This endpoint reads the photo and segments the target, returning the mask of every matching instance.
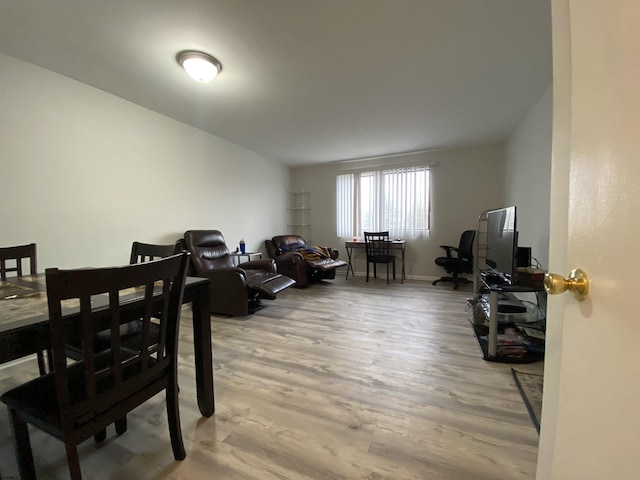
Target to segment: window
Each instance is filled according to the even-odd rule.
[[[362,236],[364,231],[389,231],[392,237],[415,237],[428,235],[430,206],[429,201],[430,172],[427,166],[410,167],[362,171],[338,175],[336,184],[337,200],[337,236],[342,237]]]

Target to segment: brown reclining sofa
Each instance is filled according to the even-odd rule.
[[[265,240],[265,246],[269,257],[276,261],[278,273],[288,276],[296,281],[295,287],[305,287],[311,283],[327,279],[335,279],[336,269],[348,265],[342,260],[338,260],[339,252],[330,248],[309,246],[301,236],[292,234],[275,236],[271,239]]]

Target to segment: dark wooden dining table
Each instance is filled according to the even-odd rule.
[[[0,281],[0,364],[8,362],[46,350],[50,347],[50,338],[48,309],[46,293],[46,282],[44,274],[8,278],[4,281]],[[183,304],[191,303],[194,338],[194,352],[198,407],[202,415],[208,417],[215,412],[209,294],[209,279],[197,277],[187,277],[184,291]],[[71,318],[79,310],[72,303],[63,308],[63,314]],[[141,294],[132,289],[122,300],[133,299]]]

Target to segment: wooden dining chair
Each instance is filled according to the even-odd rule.
[[[0,248],[0,280],[7,280],[7,272],[15,272],[17,276],[23,276],[23,259],[28,259],[30,264],[30,274],[34,276],[37,272],[36,247],[36,243],[31,243],[31,244],[7,247]],[[15,261],[15,266],[7,266],[7,261]]]
[[[135,264],[150,261],[161,258],[165,258],[174,254],[176,248],[175,245],[164,245],[150,244],[134,241],[132,245],[130,257],[130,264]],[[130,343],[136,344],[138,340],[137,338],[142,330],[143,323],[141,319],[137,319],[120,326],[121,344],[128,348]],[[67,354],[70,358],[79,359],[82,357],[82,338],[76,335],[67,345]],[[94,337],[94,348],[99,350],[109,347],[111,332],[108,328],[96,333]],[[151,330],[151,340],[156,340],[159,334],[157,324],[152,322],[150,326]]]
[[[176,245],[165,245],[151,244],[134,241],[132,245],[130,257],[130,264],[140,263],[173,255],[176,250]],[[125,348],[135,348],[144,324],[143,319],[136,319],[120,325],[119,332],[121,345]],[[82,339],[80,335],[76,334],[69,338],[66,347],[66,353],[69,358],[78,360],[82,359]],[[99,351],[109,348],[111,333],[111,329],[105,329],[94,334],[94,349]],[[151,344],[157,343],[160,334],[157,320],[152,320],[149,325],[149,340]],[[115,429],[118,434],[124,433],[127,429],[127,420],[126,416],[115,422]],[[96,442],[106,439],[106,428],[95,435]]]
[[[395,262],[396,256],[390,252],[390,246],[389,231],[385,231],[381,232],[364,232],[366,257],[367,266],[366,269],[366,281],[369,282],[369,266],[372,262],[374,271],[374,278],[378,277],[376,269],[377,264],[386,264],[387,276],[387,285],[389,282],[389,264],[392,264],[393,270],[393,279],[396,280]]]
[[[120,267],[68,270],[46,269],[46,277],[54,371],[8,391],[0,399],[7,405],[14,438],[15,452],[21,478],[36,478],[27,424],[34,425],[65,443],[70,476],[73,480],[82,479],[77,445],[104,430],[108,425],[126,417],[127,413],[162,391],[166,392],[166,404],[170,436],[174,458],[181,461],[186,455],[182,439],[179,415],[177,373],[177,354],[179,319],[189,254],[183,253],[165,259]],[[125,348],[118,333],[120,326],[132,318],[142,318],[143,326],[136,348]],[[76,362],[67,357],[65,348],[68,335],[77,330],[85,340],[81,360]],[[93,348],[93,335],[106,328],[112,331],[109,348],[100,351]],[[153,316],[159,320],[160,336],[156,343],[150,339],[150,324]],[[72,316],[61,311],[70,300],[79,302],[79,313]],[[138,295],[124,296],[134,290]]]
[[[133,241],[130,258],[130,264],[140,263],[168,257],[180,252],[176,249],[176,245],[169,245],[151,244]],[[136,342],[143,326],[141,318],[120,326],[121,343],[126,347],[132,342]],[[106,330],[97,333],[95,338],[96,348],[101,348],[109,344],[110,331]],[[157,341],[159,334],[157,323],[151,322],[150,326],[151,330],[150,337],[151,341]]]
[[[36,243],[30,243],[30,244],[0,248],[0,280],[7,280],[7,273],[14,273],[19,277],[24,275],[23,264],[23,260],[29,260],[29,274],[33,275],[37,274],[37,250]],[[51,359],[50,352],[39,351],[37,354],[37,361],[40,374],[46,374],[51,368]],[[13,266],[7,266],[7,262],[13,262]]]

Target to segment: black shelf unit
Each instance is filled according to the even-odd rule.
[[[533,287],[507,284],[503,285],[490,284],[486,282],[482,271],[478,273],[479,290],[475,297],[468,300],[467,310],[471,313],[469,318],[485,360],[506,363],[530,363],[544,360],[544,328],[546,320],[540,304],[540,295],[546,295],[543,290]],[[502,300],[507,300],[510,305],[521,303],[525,311],[519,312],[499,312],[499,305]],[[516,294],[532,293],[536,295],[536,303],[528,302],[519,299]]]

